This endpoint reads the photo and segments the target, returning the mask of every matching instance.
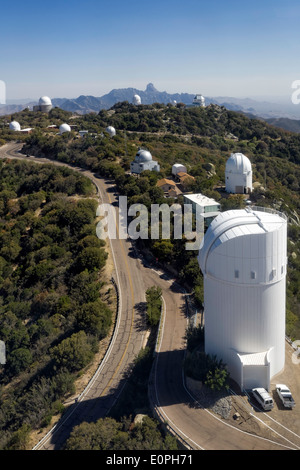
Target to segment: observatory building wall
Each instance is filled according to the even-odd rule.
[[[205,352],[222,359],[226,364],[231,375],[241,386],[244,381],[242,370],[249,376],[251,367],[257,366],[256,376],[270,378],[283,369],[285,354],[285,308],[286,286],[286,221],[277,214],[241,210],[222,213],[214,219],[206,233],[199,255],[199,262],[204,278]],[[249,358],[256,360],[249,363]]]

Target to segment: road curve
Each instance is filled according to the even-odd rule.
[[[113,276],[118,286],[119,292],[119,314],[114,336],[109,349],[96,374],[84,392],[78,397],[78,401],[70,406],[56,426],[35,446],[35,450],[52,450],[61,449],[74,426],[84,422],[94,421],[105,416],[114,404],[124,385],[125,379],[125,374],[142,347],[146,330],[138,309],[139,304],[145,300],[143,281],[139,271],[139,265],[136,259],[130,256],[131,245],[125,240],[117,239],[109,241],[114,263],[114,271]],[[37,162],[42,164],[49,163],[59,166],[70,166],[59,162],[51,161],[44,158],[26,157],[18,153],[22,145],[14,143],[0,147],[0,158],[14,158]],[[96,178],[91,172],[69,167],[92,179],[97,187],[100,198],[100,202],[112,204],[115,200],[110,183]]]
[[[182,367],[185,350],[185,342],[184,337],[187,325],[184,294],[178,284],[130,255],[131,243],[125,240],[112,240],[111,246],[115,259],[115,265],[122,294],[122,312],[123,322],[119,329],[122,352],[116,347],[87,395],[71,409],[73,415],[55,432],[51,433],[48,440],[39,448],[52,449],[59,448],[73,426],[82,421],[95,420],[108,410],[114,400],[122,382],[122,375],[132,359],[140,350],[142,338],[134,319],[129,312],[136,314],[134,307],[145,300],[144,293],[147,288],[153,285],[159,285],[162,289],[164,304],[164,325],[160,340],[159,349],[155,361],[154,374],[151,380],[151,396],[152,402],[162,418],[195,450],[276,450],[285,449],[284,445],[243,432],[225,423],[207,410],[198,405],[186,389],[182,372]],[[114,203],[115,198],[108,183],[94,177],[90,172],[80,170],[82,174],[91,178],[96,184],[104,202]],[[15,153],[21,147],[11,144],[0,148],[0,157],[26,158]],[[64,163],[30,157],[29,160],[68,166]],[[124,330],[125,337],[120,333]]]

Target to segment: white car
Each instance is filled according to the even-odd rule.
[[[263,388],[255,388],[251,390],[254,397],[264,410],[270,410],[273,408],[274,404],[273,400],[269,393]]]
[[[291,392],[287,386],[283,384],[276,384],[276,389],[277,393],[285,408],[292,408],[295,406],[295,402],[292,396]]]

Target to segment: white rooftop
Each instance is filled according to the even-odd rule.
[[[178,168],[184,166],[186,166],[180,163],[176,163],[172,166]]]
[[[219,203],[215,201],[215,200],[204,195],[200,193],[196,194],[184,195],[184,199],[185,198],[202,206],[212,206],[219,205]]]
[[[211,223],[202,242],[200,250],[200,264],[203,266],[210,250],[215,248],[222,243],[224,243],[228,240],[241,236],[253,234],[260,234],[277,230],[284,224],[286,224],[286,217],[284,214],[265,208],[254,207],[245,209],[231,210],[219,213],[219,214]]]
[[[268,351],[263,351],[265,352],[251,353],[238,353],[238,355],[243,365],[266,365]]]
[[[217,211],[211,211],[209,212],[203,213],[200,215],[204,218],[210,218],[218,216],[218,214],[221,212]]]
[[[51,99],[47,96],[42,96],[39,100],[39,104],[40,106],[45,105],[52,105]]]
[[[252,171],[252,168],[250,160],[244,154],[240,153],[232,153],[226,163],[226,167],[225,169],[227,173],[247,174],[247,173]]]

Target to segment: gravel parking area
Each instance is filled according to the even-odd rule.
[[[271,411],[265,412],[259,406],[254,399],[250,401],[248,397],[240,392],[237,387],[233,387],[236,395],[227,394],[227,391],[217,392],[213,392],[204,385],[189,378],[185,379],[187,387],[202,407],[206,408],[227,423],[234,426],[243,431],[247,432],[287,445],[291,442],[300,449],[300,363],[293,362],[293,354],[294,350],[290,344],[286,341],[286,357],[284,370],[272,378],[270,393],[274,401],[274,407]],[[278,396],[275,388],[277,383],[282,383],[287,385],[290,389],[297,405],[292,409],[285,409],[282,404]]]

